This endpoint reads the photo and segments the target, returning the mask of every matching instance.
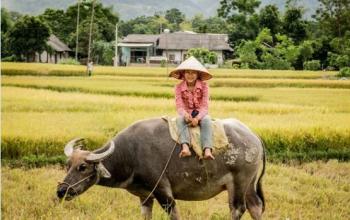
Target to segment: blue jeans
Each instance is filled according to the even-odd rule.
[[[211,119],[209,115],[205,115],[199,122],[200,130],[200,136],[202,148],[212,148],[212,134]],[[180,134],[180,143],[183,144],[185,143],[190,144],[190,139],[189,130],[186,123],[184,116],[179,116],[179,117],[176,121],[178,130]]]

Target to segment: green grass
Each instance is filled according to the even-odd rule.
[[[57,167],[49,167],[34,169],[11,169],[2,167],[2,203],[1,207],[3,219],[118,219],[128,219],[132,220],[141,219],[139,204],[139,199],[123,190],[94,186],[85,193],[71,201],[60,203],[56,197],[56,187],[57,181],[62,181],[65,174],[64,169]],[[263,187],[266,199],[266,211],[263,215],[264,219],[318,219],[322,220],[335,219],[349,219],[350,211],[347,206],[350,202],[350,163],[340,163],[334,160],[326,163],[318,162],[306,163],[302,165],[289,166],[280,164],[268,164],[266,174],[263,180]],[[195,202],[177,201],[182,219],[202,219],[209,220],[217,219],[221,220],[229,219],[227,192],[224,192],[209,200]],[[153,219],[167,219],[159,205],[155,201]],[[243,219],[251,219],[246,211]]]

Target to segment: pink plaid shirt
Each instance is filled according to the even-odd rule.
[[[189,91],[185,80],[183,80],[183,81],[175,86],[175,92],[176,108],[179,115],[183,116],[186,112],[190,114],[194,110],[200,111],[197,117],[200,120],[206,115],[208,114],[209,90],[208,86],[206,82],[200,80],[196,80],[196,83],[194,88],[193,91]]]

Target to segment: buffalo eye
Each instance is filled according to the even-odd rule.
[[[78,166],[78,171],[80,172],[84,172],[86,170],[87,166],[86,164],[80,164],[82,165]]]

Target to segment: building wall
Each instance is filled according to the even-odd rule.
[[[39,55],[42,63],[58,63],[63,59],[65,59],[69,57],[68,52],[55,52],[52,54],[47,53],[47,51],[45,51],[40,54],[38,53],[35,54],[35,62],[40,62]]]
[[[169,61],[171,61],[171,56],[175,57],[174,58],[174,63],[180,63],[185,60],[185,55],[187,54],[187,50],[168,50],[168,52],[165,51],[167,50],[163,50],[162,56],[166,57],[167,52],[168,54]],[[220,64],[220,65],[224,63],[223,51],[211,51],[216,53],[218,58],[218,64]]]
[[[163,50],[162,55],[162,56],[166,57],[168,55],[169,62],[177,63],[177,64],[181,63],[184,59],[183,57],[185,53],[186,54],[187,51],[179,50],[167,50],[169,51]]]
[[[220,65],[224,63],[223,51],[211,51],[214,52],[218,55],[217,56],[218,64]]]
[[[121,64],[124,65],[129,65],[130,63],[130,48],[128,47],[121,47]]]

